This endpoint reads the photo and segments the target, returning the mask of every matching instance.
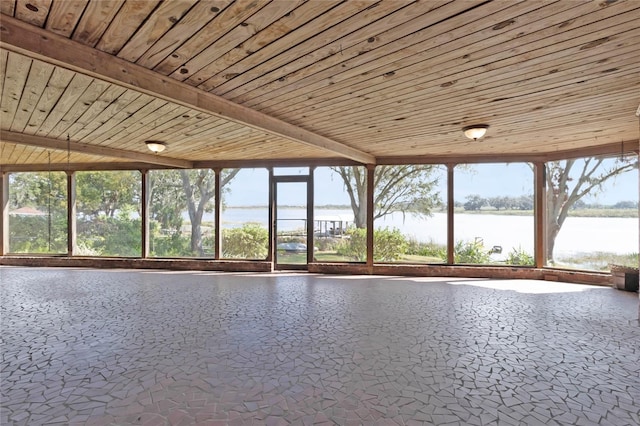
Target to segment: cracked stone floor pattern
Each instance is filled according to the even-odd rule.
[[[1,325],[1,425],[81,424],[96,425],[413,425],[640,425],[640,327],[638,323],[638,295],[603,287],[537,281],[390,277],[334,276],[297,273],[264,274],[0,267]]]

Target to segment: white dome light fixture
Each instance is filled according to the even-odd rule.
[[[464,135],[468,138],[476,141],[484,136],[486,132],[490,125],[482,124],[477,125],[467,126],[463,128]]]
[[[167,145],[163,142],[159,141],[155,141],[149,140],[150,141],[145,141],[147,148],[151,151],[155,153],[159,153],[165,150]]]

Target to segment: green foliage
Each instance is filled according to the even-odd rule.
[[[150,240],[150,255],[157,257],[187,257],[194,256],[190,249],[190,241],[188,237],[181,235],[181,233],[175,233],[168,235],[160,235],[157,233],[152,232]]]
[[[90,220],[84,219],[78,220],[77,224],[78,234],[78,244],[83,244],[88,250],[97,252],[105,256],[137,257],[141,255],[141,223],[140,219],[130,219],[124,212],[114,217],[101,216]]]
[[[167,235],[173,236],[180,233],[183,222],[182,212],[187,209],[187,202],[178,170],[154,170],[149,173],[150,192],[149,215],[149,219],[152,224],[157,224],[157,227],[151,229],[151,239],[159,238],[162,239]],[[168,247],[167,249],[163,249],[158,253],[165,253],[175,251]],[[158,242],[157,249],[164,243]],[[155,247],[156,241],[152,241]]]
[[[329,237],[322,237],[320,238],[316,237],[315,242],[314,240],[315,245],[320,252],[336,251],[340,244],[341,240],[337,238]]]
[[[255,223],[246,223],[242,227],[222,230],[222,249],[224,258],[259,259],[266,259],[268,252],[268,230]]]
[[[9,178],[10,186],[9,191],[10,205],[12,209],[28,206],[32,207],[44,212],[51,210],[53,212],[66,212],[66,174],[62,172],[26,172],[24,173],[10,173]]]
[[[622,254],[606,252],[594,252],[590,253],[581,253],[571,256],[563,256],[556,259],[553,263],[549,262],[551,265],[564,268],[571,268],[595,270],[606,272],[610,270],[611,265],[615,265],[631,267],[638,267],[639,257],[638,253],[632,253]]]
[[[377,166],[374,171],[374,220],[395,212],[411,212],[426,216],[430,215],[433,209],[441,205],[440,195],[437,190],[439,176],[438,172],[438,166],[430,165],[403,165],[389,166]],[[350,198],[350,204],[354,213],[355,225],[359,228],[366,228],[366,203],[367,177],[366,168],[359,166],[330,167],[344,181],[345,189]]]
[[[82,245],[90,252],[96,252],[106,256],[137,257],[141,255],[141,221],[139,216],[141,208],[141,174],[137,171],[104,171],[100,172],[80,172],[76,173],[77,185],[78,214],[77,225],[77,243]]]
[[[86,243],[82,242],[77,242],[76,245],[75,250],[75,254],[78,256],[102,256],[102,252],[89,246]]]
[[[405,236],[396,228],[391,229],[385,228],[383,229],[376,229],[374,232],[374,261],[381,262],[390,262],[400,260],[406,252],[408,247],[408,243]],[[366,261],[366,229],[356,228],[352,228],[347,231],[348,238],[344,239],[337,249],[337,253],[341,255],[361,262]]]
[[[518,249],[514,248],[512,250],[509,254],[506,260],[506,264],[512,265],[531,266],[535,265],[534,257],[525,251],[520,247]]]
[[[359,261],[361,262],[366,261],[366,229],[358,228],[350,228],[346,233],[347,238],[343,239],[337,248],[337,254],[346,257],[355,261]]]
[[[468,242],[460,241],[456,242],[454,249],[454,259],[455,263],[478,264],[485,264],[490,262],[490,254],[484,247],[483,243],[479,239],[474,241],[466,241]]]
[[[406,254],[427,257],[437,258],[442,260],[442,261],[446,262],[447,258],[447,254],[446,245],[437,244],[433,242],[425,243],[419,242],[414,239],[409,239]]]
[[[14,214],[10,215],[9,223],[10,251],[16,253],[67,253],[67,245],[66,174],[61,172],[30,172],[26,173],[10,173],[9,178],[9,196],[10,212],[25,207],[30,207],[39,211],[39,215],[33,216]]]
[[[66,213],[52,215],[51,222],[51,235],[49,238],[49,225],[47,216],[26,216],[14,215],[10,216],[9,234],[10,238],[9,245],[11,252],[16,253],[31,253],[35,254],[56,253],[67,253],[67,238]]]
[[[93,171],[91,172],[80,172],[76,173],[77,184],[76,188],[78,204],[78,211],[82,216],[93,218],[103,215],[112,218],[116,216],[117,212],[125,210],[140,211],[141,177],[139,171]]]
[[[399,229],[395,228],[391,229],[385,228],[383,229],[378,229],[374,231],[374,260],[381,262],[390,262],[400,260],[407,250],[408,244],[406,239]]]

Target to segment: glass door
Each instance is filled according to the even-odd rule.
[[[306,269],[309,256],[309,247],[310,243],[309,234],[308,178],[304,176],[274,176],[275,185],[274,189],[275,203],[275,229],[274,236],[275,258],[275,269],[281,270],[290,269]]]

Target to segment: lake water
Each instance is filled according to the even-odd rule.
[[[556,241],[555,254],[560,256],[601,251],[622,254],[635,253],[639,252],[639,223],[637,218],[612,218],[568,217],[565,222]],[[498,245],[503,247],[503,253],[508,253],[513,248],[520,248],[533,254],[534,225],[533,216],[521,216],[482,214],[457,214],[454,218],[455,240],[468,240],[481,239],[487,248]],[[432,217],[421,218],[413,214],[394,213],[376,221],[375,228],[398,228],[402,233],[422,242],[432,241],[441,244],[446,244],[447,232],[446,213],[435,213]],[[223,212],[222,227],[234,227],[246,222],[257,222],[266,227],[268,222],[268,212],[266,208],[228,208]],[[283,221],[278,225],[280,230],[292,230],[303,226],[306,210],[299,208],[282,208],[278,216],[283,219],[300,219]],[[316,209],[316,216],[339,215],[353,219],[353,211],[344,209]],[[205,220],[213,221],[212,215],[206,215]]]

